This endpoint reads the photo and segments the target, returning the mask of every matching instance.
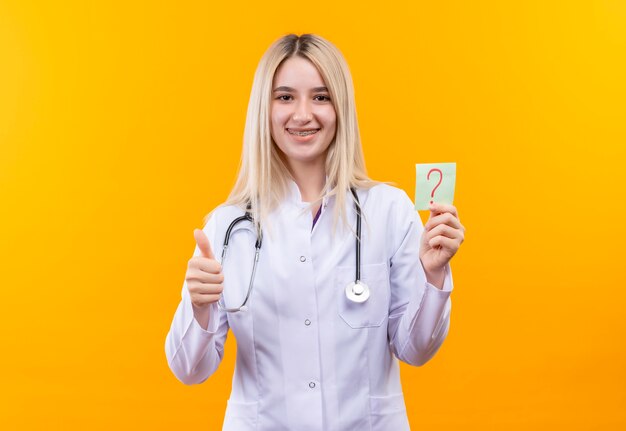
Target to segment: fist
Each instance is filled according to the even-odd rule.
[[[220,264],[215,258],[208,239],[202,230],[194,229],[194,236],[197,244],[201,252],[201,255],[192,257],[188,262],[188,267],[185,278],[190,295],[192,304],[197,309],[205,309],[209,307],[211,303],[218,301],[223,290],[223,284],[224,278]]]
[[[445,266],[456,253],[464,240],[465,232],[465,227],[461,224],[456,207],[452,205],[440,203],[435,203],[430,205],[430,217],[424,227],[421,239],[420,252],[420,257],[423,266],[426,272],[442,272]]]

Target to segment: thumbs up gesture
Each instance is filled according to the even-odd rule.
[[[202,230],[194,229],[194,236],[197,244],[201,252],[201,255],[192,257],[188,262],[188,267],[185,278],[193,307],[195,312],[207,310],[212,302],[217,302],[223,289],[224,277],[222,273],[222,269],[220,264],[215,258],[208,239]]]

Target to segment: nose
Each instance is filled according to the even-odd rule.
[[[305,98],[300,99],[295,105],[294,111],[292,117],[294,122],[302,123],[306,123],[312,120],[312,115],[311,108],[308,102]]]

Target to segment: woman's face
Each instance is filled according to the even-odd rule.
[[[327,88],[317,69],[310,61],[298,56],[287,59],[280,65],[275,74],[272,87],[272,97],[270,113],[271,120],[271,134],[274,141],[287,159],[289,165],[293,168],[303,164],[316,164],[324,161],[326,152],[335,134],[336,128],[336,114]]]

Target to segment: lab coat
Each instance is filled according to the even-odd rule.
[[[245,431],[250,430],[344,431],[361,429],[370,431],[409,430],[400,377],[398,360],[417,366],[424,364],[437,352],[448,333],[450,319],[452,282],[450,267],[446,264],[443,290],[427,282],[418,253],[423,224],[409,197],[400,189],[384,184],[357,191],[363,210],[361,260],[361,278],[370,288],[370,298],[363,303],[352,303],[345,295],[345,286],[355,279],[355,236],[338,222],[335,239],[331,237],[335,197],[323,200],[321,215],[312,230],[313,216],[294,182],[290,182],[289,195],[270,216],[273,228],[271,237],[265,231],[253,288],[246,312],[226,313],[212,303],[207,331],[195,320],[187,285],[183,283],[182,296],[165,342],[166,357],[171,370],[180,381],[188,385],[202,383],[216,371],[224,354],[224,344],[229,327],[236,338],[237,354],[231,394],[226,407],[223,430]],[[224,298],[227,308],[240,306],[247,292],[254,256],[256,234],[251,222],[243,221],[233,229],[224,266]],[[227,225],[245,211],[232,205],[217,208],[203,229],[219,261]],[[356,228],[356,213],[351,198],[346,204],[349,224]],[[197,246],[193,256],[201,254]]]

